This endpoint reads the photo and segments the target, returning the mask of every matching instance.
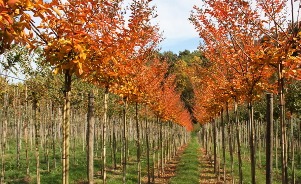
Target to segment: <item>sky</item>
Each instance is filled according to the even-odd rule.
[[[201,7],[202,5],[202,0],[153,0],[151,5],[157,5],[157,11],[158,17],[153,21],[158,24],[160,28],[163,32],[163,36],[165,39],[161,44],[161,51],[172,51],[176,53],[180,51],[184,51],[186,49],[192,51],[196,50],[199,45],[200,41],[198,34],[193,25],[188,19],[189,18],[194,5]],[[298,2],[295,2],[294,7],[299,7]],[[290,7],[290,1],[288,1],[288,7]],[[295,8],[295,12],[297,11]]]
[[[161,51],[172,51],[176,53],[180,51],[184,51],[186,49],[191,51],[196,50],[199,45],[200,39],[192,23],[187,19],[189,18],[194,5],[201,6],[201,0],[153,0],[152,5],[156,5],[157,9],[156,7],[158,17],[153,21],[159,25],[160,29],[163,33],[163,37],[166,39],[161,43]]]

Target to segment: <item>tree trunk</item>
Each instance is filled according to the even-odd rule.
[[[146,144],[147,148],[146,152],[147,156],[147,170],[148,182],[146,183],[150,184],[151,177],[150,170],[150,152],[149,133],[148,123],[148,119],[146,119],[146,128],[145,126],[146,132]]]
[[[117,140],[116,135],[116,126],[115,128],[116,124],[114,120],[113,122],[113,125],[112,130],[113,128],[112,132],[113,130],[113,168],[116,169],[117,169],[117,156],[116,158],[117,152],[117,142],[116,138]]]
[[[278,173],[278,168],[279,170],[278,165],[278,147],[279,141],[278,137],[279,133],[279,129],[278,126],[279,128],[278,120],[275,121],[276,125],[275,123],[276,128],[275,139],[275,166]]]
[[[160,149],[161,153],[160,156],[161,156],[160,160],[160,164],[161,176],[164,176],[164,150],[163,146],[164,148],[163,140],[164,142],[163,137],[163,123],[161,120],[159,123],[159,119],[158,117],[158,122],[160,125]]]
[[[102,136],[103,144],[102,161],[103,161],[102,165],[104,166],[102,166],[103,172],[102,170],[103,176],[103,184],[106,184],[106,142],[107,126],[107,118],[108,104],[107,106],[108,102],[108,97],[109,93],[108,91],[108,87],[106,87],[104,95],[104,108],[103,125],[103,138]]]
[[[6,139],[7,133],[8,109],[9,111],[8,102],[8,93],[4,90],[5,91],[4,95],[3,104],[3,114],[4,114],[2,118],[3,118],[2,127],[1,145],[1,167],[2,165],[1,174],[1,178],[0,183],[6,183],[4,182],[5,176],[5,165],[6,147]]]
[[[52,147],[53,163],[53,169],[56,169],[56,135],[55,137],[56,133],[55,131],[56,127],[55,121],[54,120],[52,123],[51,133],[52,131]],[[54,106],[52,106],[52,115],[53,113],[52,118],[55,120],[56,120],[55,116],[53,116],[54,114]]]
[[[272,184],[273,182],[273,142],[273,98],[272,94],[267,94],[266,99],[267,97],[267,112],[266,137],[266,184]]]
[[[138,140],[136,140],[137,146],[137,165],[138,169],[137,167],[138,171],[138,184],[142,183],[141,182],[141,165],[140,158],[141,154],[140,141],[140,128],[138,118],[138,103],[136,102],[135,110],[136,112],[135,118],[136,122],[136,127],[137,135],[136,139]]]
[[[94,121],[95,123],[94,116],[94,94],[92,93],[89,94],[88,108],[87,121],[88,124],[87,129],[88,127],[87,134],[87,148],[88,146],[87,153],[87,175],[89,184],[93,184],[94,168]]]
[[[223,179],[226,183],[226,154],[225,150],[226,152],[225,143],[225,130],[224,115],[224,110],[222,107],[221,116],[221,120],[222,136],[222,143],[223,159]]]
[[[21,111],[21,107],[20,100],[17,101],[19,102],[16,102],[18,97],[16,96],[20,95],[18,93],[18,89],[16,89],[15,96],[15,103],[14,107],[17,109],[18,106],[18,111],[16,113],[16,118],[15,116],[16,124],[16,130],[17,146],[16,144],[17,150],[17,168],[20,169],[20,157],[21,141],[21,131],[20,127]]]
[[[216,177],[218,177],[218,173],[217,169],[218,171],[217,164],[217,131],[216,120],[214,119],[212,120],[213,136],[213,142],[214,158],[214,172],[216,175]]]
[[[27,86],[25,86],[25,121],[24,130],[25,146],[25,150],[26,166],[26,175],[29,176],[30,176],[30,172],[29,155],[28,156],[29,149],[28,151],[29,147],[28,139],[29,135],[29,118],[28,105],[28,101]]]
[[[34,118],[33,116],[34,121],[35,131],[35,147],[36,163],[36,180],[37,184],[40,184],[40,167],[39,150],[39,145],[40,131],[39,133],[40,127],[40,123],[38,111],[38,102],[36,98],[35,97],[33,104]]]
[[[250,154],[251,166],[251,170],[252,184],[256,184],[256,171],[255,173],[256,167],[255,153],[254,138],[254,128],[253,111],[253,107],[251,103],[249,103],[248,106],[249,113],[249,117],[250,133],[249,143],[250,147]]]
[[[235,182],[234,177],[234,163],[233,150],[233,146],[232,141],[233,143],[233,139],[232,136],[233,138],[232,132],[233,134],[233,127],[232,129],[233,124],[230,124],[230,121],[229,108],[227,104],[226,118],[227,116],[228,129],[229,145],[230,160],[231,162],[231,180],[233,184]]]
[[[126,123],[127,115],[127,98],[124,98],[123,116],[123,137],[122,141],[123,145],[123,163],[122,161],[123,169],[123,179],[122,179],[124,184],[126,183],[126,172],[127,156],[127,121]]]
[[[152,150],[152,162],[153,160],[152,167],[152,183],[156,182],[155,181],[155,156],[156,158],[155,153],[155,139],[153,139]]]
[[[279,109],[280,107],[280,118],[281,136],[281,149],[282,175],[282,183],[284,184],[288,183],[287,168],[287,154],[286,135],[286,131],[285,114],[285,110],[284,87],[283,66],[283,62],[281,60],[278,65],[278,78],[279,76],[278,85],[278,93],[280,100]]]
[[[239,121],[238,117],[237,102],[235,101],[234,107],[235,119],[236,135],[238,155],[238,159],[239,175],[239,183],[242,184],[243,182],[242,164],[241,149],[239,129]]]
[[[62,164],[62,183],[65,184],[69,184],[69,162],[70,154],[69,156],[70,144],[70,103],[71,83],[71,75],[69,74],[69,70],[66,70],[65,77],[65,82],[64,99],[64,103],[63,122],[63,142],[62,149],[63,147]]]
[[[291,153],[292,151],[291,155],[292,154],[291,158],[291,162],[292,174],[291,183],[294,184],[296,183],[295,174],[295,152],[294,154],[295,148],[294,149],[295,145],[294,132],[294,125],[293,118],[291,118],[291,124],[290,122],[291,128]]]

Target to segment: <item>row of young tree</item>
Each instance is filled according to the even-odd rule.
[[[155,177],[164,176],[164,166],[177,152],[180,147],[188,142],[190,136],[185,127],[175,124],[170,121],[163,121],[149,110],[145,105],[130,104],[125,107],[121,97],[111,94],[109,95],[107,111],[108,123],[104,126],[103,90],[79,81],[74,83],[71,103],[70,150],[69,154],[71,167],[71,173],[70,183],[77,182],[81,179],[90,183],[99,182],[100,178],[105,182],[108,168],[118,171],[122,169],[124,182],[142,182],[142,176],[147,178],[146,182],[154,182]],[[5,89],[2,93],[2,98],[3,105],[1,109],[1,159],[1,182],[5,183],[10,181],[30,183],[61,183],[61,177],[52,178],[48,176],[52,172],[56,172],[62,170],[61,164],[63,159],[62,155],[63,147],[63,129],[61,121],[63,117],[63,101],[55,96],[61,93],[59,88],[63,83],[63,76],[53,76],[51,80],[44,77],[40,81],[36,78],[23,84],[9,84],[2,78],[1,86]],[[125,177],[128,173],[125,167],[131,163],[140,164],[139,157],[147,162],[147,166],[135,168],[137,175],[135,179]],[[77,169],[81,172],[87,169],[87,176],[83,178],[74,177]],[[90,94],[88,98],[86,91],[92,90],[95,94],[94,99]],[[12,172],[19,173],[16,178],[11,176]],[[126,117],[126,124],[123,123]],[[132,151],[136,149],[136,154]]]
[[[237,139],[240,176],[239,174],[240,183],[243,183],[241,149],[241,137],[248,135],[248,141],[251,163],[252,183],[256,183],[256,151],[258,147],[258,132],[261,132],[261,124],[254,120],[254,105],[261,101],[265,93],[277,94],[278,107],[274,120],[279,120],[280,130],[278,131],[272,129],[271,136],[275,135],[276,156],[278,152],[277,146],[280,146],[282,183],[295,182],[294,176],[288,177],[288,161],[295,157],[288,155],[289,146],[297,146],[292,142],[298,139],[297,134],[286,133],[289,127],[298,127],[299,123],[293,123],[289,119],[300,115],[298,104],[299,99],[293,98],[298,95],[298,90],[290,91],[286,89],[298,89],[300,76],[300,27],[299,16],[300,2],[288,1],[260,0],[256,1],[238,0],[203,0],[203,8],[195,7],[190,19],[202,39],[202,44],[200,48],[206,59],[201,63],[192,63],[191,67],[187,67],[194,92],[194,104],[193,113],[195,118],[203,124],[210,123],[214,125],[210,129],[213,143],[216,147],[219,134],[223,150],[223,167],[225,167],[225,140],[230,143],[229,148],[232,155],[234,139]],[[237,116],[230,121],[229,110],[233,110],[234,114],[238,114],[238,106],[244,106],[248,109],[246,125],[243,118]],[[272,183],[272,178],[267,171],[267,183]],[[216,125],[217,118],[221,118],[219,126]],[[217,164],[216,155],[216,148],[214,148],[215,158],[215,164]],[[228,126],[230,131],[227,135],[225,130]],[[245,135],[239,131],[246,128]],[[272,150],[273,142],[268,146]],[[204,126],[208,133],[208,125]],[[202,133],[204,138],[209,135]],[[261,133],[259,137],[266,135]],[[279,132],[280,145],[278,141]],[[287,98],[284,97],[287,91]]]
[[[162,39],[158,26],[150,23],[152,19],[156,17],[154,7],[149,6],[150,0],[132,1],[129,7],[125,8],[122,0],[114,1],[109,0],[97,1],[67,1],[63,3],[57,0],[46,3],[42,1],[12,0],[0,2],[2,9],[0,25],[1,29],[1,53],[4,59],[4,69],[10,69],[16,62],[22,68],[26,77],[23,88],[29,88],[33,112],[32,116],[35,123],[39,117],[38,109],[43,97],[51,98],[46,104],[55,104],[61,108],[62,124],[61,123],[63,183],[69,183],[69,175],[71,110],[89,94],[90,102],[86,101],[84,110],[89,116],[87,126],[92,128],[94,123],[93,96],[98,95],[99,88],[103,89],[102,105],[98,106],[98,118],[102,119],[101,131],[102,139],[102,175],[105,184],[106,178],[106,148],[107,128],[112,126],[108,121],[112,116],[108,110],[109,94],[113,93],[119,96],[118,102],[123,106],[122,115],[122,133],[123,157],[126,161],[127,139],[127,110],[128,103],[134,104],[134,112],[138,112],[139,103],[145,105],[146,112],[163,121],[172,121],[191,130],[191,120],[203,124],[215,122],[220,117],[221,126],[201,127],[213,133],[201,135],[205,138],[214,140],[215,166],[218,167],[216,152],[218,127],[221,127],[221,140],[224,156],[226,147],[224,142],[228,137],[230,153],[232,153],[235,134],[240,155],[240,129],[246,129],[250,150],[252,183],[256,182],[256,160],[255,156],[256,146],[261,145],[255,143],[256,137],[261,132],[254,120],[254,104],[261,100],[264,93],[278,93],[279,108],[274,119],[279,119],[280,129],[280,147],[282,178],[282,183],[288,183],[288,145],[298,145],[289,142],[287,137],[294,137],[291,141],[298,139],[291,134],[288,136],[287,129],[291,124],[286,120],[298,114],[298,103],[295,99],[298,90],[300,75],[300,60],[299,56],[300,42],[300,23],[298,19],[299,6],[293,1],[259,0],[255,2],[243,0],[203,0],[204,7],[200,8],[196,7],[190,19],[195,26],[202,40],[201,52],[190,53],[186,50],[178,55],[168,52],[158,55],[158,45]],[[10,111],[9,104],[25,104],[29,102],[27,96],[23,102],[11,101],[6,91],[10,88],[5,86],[2,95],[3,102],[2,153],[2,171],[4,175],[7,118]],[[225,113],[232,109],[238,115],[238,106],[248,106],[248,120],[247,127],[239,126],[242,119],[237,116],[231,121]],[[49,71],[41,70],[34,71],[26,62],[32,58],[38,63],[53,67],[54,74],[63,75],[63,79],[48,75]],[[71,93],[71,85],[75,78],[84,81],[85,92]],[[137,117],[136,122],[136,133],[137,149],[140,150],[140,124]],[[86,142],[93,140],[93,130],[88,128]],[[236,125],[236,134],[232,126],[227,136],[225,126]],[[123,182],[126,182],[126,164],[123,164]],[[34,135],[46,135],[38,132],[40,124],[36,124]],[[284,94],[288,91],[286,87],[295,90],[284,98]],[[13,43],[27,46],[25,48],[12,47]],[[34,81],[39,77],[47,80],[41,83]],[[89,181],[93,183],[93,173],[90,169]],[[94,151],[93,144],[87,147],[90,153]],[[39,150],[36,146],[36,158],[39,158]],[[36,144],[39,145],[40,138],[36,136]],[[58,91],[56,85],[64,86]],[[137,163],[141,156],[138,150]],[[244,180],[240,174],[240,184]],[[85,87],[90,85],[98,86],[90,88]],[[88,165],[93,165],[91,158]],[[31,51],[31,56],[25,54]],[[76,99],[71,105],[72,99]],[[223,155],[224,164],[226,159]],[[240,169],[242,163],[240,158]]]
[[[141,132],[146,141],[160,142],[162,168],[166,143],[162,139],[163,123],[158,124],[161,133],[159,137],[152,136],[152,140],[145,137],[150,128],[157,129],[150,125],[141,131],[139,119],[139,106],[143,105],[146,117],[155,119],[160,122],[173,122],[192,131],[190,114],[181,100],[181,96],[174,85],[176,76],[168,71],[168,63],[163,59],[156,56],[158,45],[162,39],[157,25],[152,25],[151,20],[156,17],[154,7],[150,7],[150,0],[133,0],[129,6],[125,8],[124,1],[120,0],[85,1],[77,0],[63,1],[55,0],[50,2],[22,0],[0,1],[2,10],[0,23],[1,29],[1,52],[5,72],[16,65],[21,68],[18,73],[23,72],[25,79],[23,83],[18,86],[16,94],[12,95],[9,93],[10,87],[3,78],[2,98],[3,102],[1,135],[2,164],[1,183],[5,180],[6,143],[12,135],[18,136],[17,151],[20,147],[22,132],[27,146],[29,136],[34,134],[36,165],[36,182],[40,184],[40,146],[51,140],[46,137],[54,134],[53,142],[51,147],[55,150],[55,142],[61,139],[62,183],[70,183],[69,175],[70,167],[70,138],[76,140],[76,136],[71,137],[70,131],[77,135],[87,135],[81,142],[87,142],[88,181],[93,184],[94,141],[95,143],[102,134],[102,173],[103,183],[106,183],[106,139],[117,133],[112,130],[112,118],[116,117],[108,108],[109,94],[117,94],[116,100],[122,107],[120,121],[123,128],[119,127],[122,144],[123,183],[126,183],[127,151],[128,130],[127,121],[129,120],[127,111],[129,103],[134,104],[136,130],[135,137],[137,144],[138,184],[141,182],[140,162],[141,152]],[[75,127],[73,114],[81,115],[88,113],[87,122],[87,128],[80,131]],[[50,117],[57,115],[63,119],[61,124],[42,123],[42,117]],[[97,115],[94,115],[94,96],[99,94],[102,90],[103,97],[97,97],[103,103],[96,108]],[[95,117],[101,119],[101,130],[96,126]],[[172,150],[179,146],[177,139],[171,142],[174,147],[167,150]],[[167,133],[171,136],[183,135],[182,130],[173,134]],[[34,67],[30,66],[30,60],[36,63]],[[14,111],[15,106],[19,106],[19,111]],[[9,117],[14,117],[14,121],[9,121]],[[89,101],[85,100],[89,92]],[[32,118],[32,124],[26,121]],[[80,79],[84,82],[73,82]],[[53,71],[57,76],[49,74]],[[94,138],[95,131],[99,133]],[[14,127],[18,132],[13,133]],[[22,123],[24,132],[20,127]],[[71,86],[72,82],[74,85],[72,90]],[[18,120],[25,118],[23,122]],[[29,151],[26,147],[26,155]],[[169,125],[168,127],[178,127]]]

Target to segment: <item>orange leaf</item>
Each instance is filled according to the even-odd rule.
[[[61,14],[60,10],[54,7],[53,6],[53,10],[60,16],[61,16]]]
[[[12,5],[19,1],[20,0],[10,0],[6,3],[9,5]]]

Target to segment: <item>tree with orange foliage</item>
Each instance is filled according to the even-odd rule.
[[[59,1],[53,1],[49,3],[44,3],[43,1],[39,1],[35,4],[34,15],[42,20],[40,26],[35,26],[34,31],[41,40],[33,40],[28,44],[33,48],[37,45],[44,45],[44,52],[46,59],[46,61],[55,66],[55,73],[62,72],[65,74],[64,105],[63,132],[63,140],[62,167],[63,165],[62,174],[62,183],[66,184],[69,183],[69,148],[70,126],[70,107],[71,80],[72,74],[79,75],[83,74],[84,70],[93,64],[86,59],[88,54],[90,54],[92,49],[91,41],[91,37],[87,32],[90,21],[88,18],[93,15],[92,7],[98,7],[96,2],[68,1],[64,4]],[[104,14],[96,14],[100,17]],[[85,12],[88,14],[83,14]]]
[[[249,105],[249,121],[251,125],[250,144],[251,153],[250,154],[252,170],[252,183],[255,183],[255,165],[254,132],[253,111],[252,102],[258,98],[260,94],[270,87],[269,81],[268,80],[275,70],[267,63],[261,60],[261,56],[259,51],[263,50],[263,45],[259,42],[263,34],[257,31],[259,30],[253,28],[250,19],[257,19],[259,16],[257,12],[252,10],[251,6],[247,1],[239,0],[226,0],[204,1],[208,7],[204,10],[195,7],[197,13],[190,18],[198,30],[206,45],[205,55],[211,62],[220,64],[221,73],[225,73],[227,82],[236,90],[230,92],[233,94],[239,92],[240,95],[244,94],[244,98]],[[231,95],[237,99],[237,95]],[[214,22],[210,20],[216,20]]]
[[[112,62],[108,62],[109,66],[99,65],[104,69],[112,71],[106,72],[98,71],[101,76],[100,78],[99,84],[105,86],[107,92],[110,91],[120,95],[125,101],[124,105],[125,107],[124,117],[126,114],[126,104],[129,102],[136,102],[136,116],[137,138],[137,146],[138,176],[138,183],[141,183],[140,148],[140,137],[138,117],[138,103],[143,101],[143,86],[145,85],[144,81],[141,81],[141,77],[146,77],[141,74],[149,68],[147,64],[153,56],[157,49],[158,44],[161,40],[161,36],[159,33],[159,29],[157,25],[152,25],[150,20],[155,17],[153,14],[154,8],[149,6],[150,1],[135,1],[130,5],[131,15],[127,27],[122,30],[122,35],[115,38],[123,37],[123,42],[114,42],[117,48],[113,49],[116,55],[120,56],[116,58],[116,62],[112,65]],[[127,137],[126,130],[125,116],[123,121],[124,128],[123,141],[124,139],[123,147],[124,154],[123,173],[123,182],[126,183],[126,141]]]
[[[203,9],[195,7],[197,13],[192,15],[191,19],[206,44],[206,57],[207,57],[225,67],[228,74],[232,75],[232,86],[242,94],[247,94],[244,98],[249,104],[251,129],[250,145],[251,151],[252,173],[252,183],[255,183],[255,169],[254,146],[253,120],[252,101],[256,100],[258,95],[266,90],[271,90],[275,89],[274,85],[269,83],[270,77],[278,72],[278,85],[280,101],[282,132],[285,132],[284,113],[284,98],[283,94],[284,78],[284,74],[295,76],[299,74],[297,69],[300,64],[298,54],[299,43],[298,42],[298,32],[300,24],[294,25],[294,11],[289,12],[291,17],[291,22],[286,22],[288,17],[284,10],[287,5],[287,1],[276,1],[272,0],[264,1],[257,1],[253,7],[248,1],[240,0],[221,0],[209,1],[203,0],[207,6]],[[287,183],[287,176],[285,146],[285,133],[282,135],[283,169],[282,167],[283,183]],[[291,0],[291,6],[293,10],[294,4]],[[264,15],[259,14],[263,12]],[[291,27],[286,26],[291,25]]]
[[[107,96],[109,87],[119,83],[126,76],[132,72],[131,68],[134,63],[130,62],[139,47],[143,48],[151,42],[150,37],[155,35],[158,29],[149,25],[150,17],[153,10],[147,7],[150,1],[133,1],[131,8],[132,14],[131,18],[126,26],[126,21],[123,15],[122,5],[123,1],[115,1],[107,0],[99,2],[95,1],[68,1],[64,3],[58,0],[47,3],[38,0],[35,5],[34,16],[41,18],[41,26],[34,26],[34,31],[40,39],[29,42],[29,46],[34,49],[36,45],[45,45],[44,49],[45,53],[46,61],[55,67],[55,73],[63,72],[65,75],[65,99],[64,114],[65,116],[63,125],[64,133],[63,160],[63,183],[69,183],[68,175],[69,165],[69,151],[70,101],[69,97],[71,89],[71,76],[74,74],[86,80],[105,87]],[[157,39],[159,37],[154,37],[152,41]],[[105,182],[105,171],[104,173],[104,184]]]

